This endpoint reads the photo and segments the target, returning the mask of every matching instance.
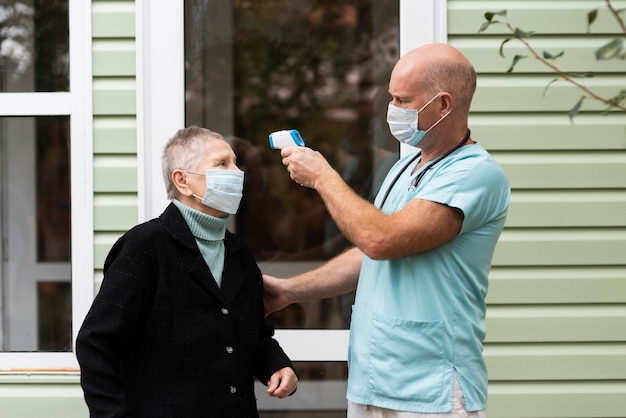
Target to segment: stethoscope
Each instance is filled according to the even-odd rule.
[[[407,192],[413,192],[421,180],[431,168],[447,157],[466,143],[470,137],[471,131],[468,129],[464,138],[454,147],[431,163],[420,172],[409,187]],[[378,209],[382,209],[391,191],[400,177],[408,167],[420,157],[422,151],[418,151],[413,158],[411,158],[397,174],[387,189],[383,198]]]

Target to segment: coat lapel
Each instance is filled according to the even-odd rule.
[[[245,265],[241,262],[242,258],[236,255],[241,249],[237,243],[232,238],[232,236],[227,230],[225,240],[225,256],[224,269],[222,277],[222,284],[221,289],[225,303],[229,303],[232,301],[246,280],[249,273]]]
[[[202,288],[225,304],[230,304],[247,278],[249,272],[241,262],[241,258],[236,253],[242,250],[230,232],[226,231],[225,244],[225,258],[221,289],[217,284],[209,268],[203,258],[197,246],[195,239],[181,213],[171,202],[160,218],[170,234],[190,251],[181,252],[182,264],[189,267],[189,273],[193,279]]]

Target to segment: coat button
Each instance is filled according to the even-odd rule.
[[[234,386],[230,386],[230,392],[231,394],[235,394],[237,392],[237,388]]]
[[[222,308],[221,311],[223,315],[227,315],[229,314],[229,310],[226,308]]]
[[[233,347],[229,346],[226,347],[226,352],[230,354],[233,353],[234,350]]]

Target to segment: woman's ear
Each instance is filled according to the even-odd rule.
[[[186,173],[182,170],[177,169],[172,172],[172,179],[173,183],[178,191],[179,194],[185,196],[191,196],[193,192],[191,190],[189,186],[187,181],[187,177]]]

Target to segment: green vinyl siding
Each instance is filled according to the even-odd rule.
[[[138,180],[136,102],[136,77],[135,8],[134,1],[92,1],[92,26],[93,104],[93,130],[94,152],[93,169],[94,191],[94,265],[98,276],[102,268],[106,254],[119,236],[138,222]]]
[[[50,373],[16,373],[3,375],[0,393],[0,417],[5,418],[86,418],[90,415],[84,402],[81,388],[79,384],[79,377],[77,373],[68,374]]]
[[[137,144],[136,137],[137,133],[136,126],[136,120],[133,114],[125,117],[115,116],[111,117],[101,116],[94,120],[93,127],[93,148],[94,154],[113,154],[117,155],[132,154],[136,154],[137,150]]]
[[[506,72],[516,54],[530,55],[519,42],[512,40],[503,47],[505,59],[498,54],[501,43],[507,36],[502,26],[494,25],[479,35],[485,12],[507,10],[511,25],[534,33],[529,42],[540,52],[566,53],[554,63],[566,71],[594,71],[595,77],[583,80],[586,86],[603,96],[611,97],[626,86],[626,65],[624,61],[596,61],[593,52],[621,32],[608,12],[604,1],[508,1],[498,2],[450,0],[448,4],[448,42],[463,51],[474,64],[478,74],[478,86],[470,117],[473,138],[483,144],[503,166],[511,181],[512,193],[509,216],[494,257],[488,297],[487,330],[485,353],[489,374],[489,417],[624,417],[626,413],[626,113],[614,111],[604,114],[605,105],[588,98],[572,123],[567,114],[583,93],[565,81],[550,83],[557,76],[536,60],[529,58],[520,61],[511,73]],[[587,35],[587,12],[599,8],[598,20]],[[612,1],[617,9],[626,7],[626,1]]]

